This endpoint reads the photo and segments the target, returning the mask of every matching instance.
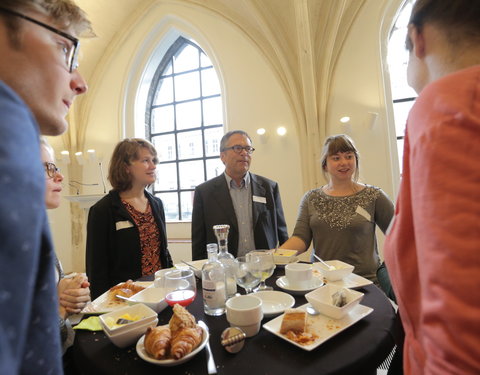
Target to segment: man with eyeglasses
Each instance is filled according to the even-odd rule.
[[[45,209],[45,173],[40,158],[39,135],[59,135],[67,129],[66,115],[76,96],[87,91],[87,85],[76,69],[79,45],[78,36],[87,32],[92,33],[90,23],[83,11],[70,0],[1,0],[0,5],[0,131],[2,138],[0,146],[0,374],[62,374],[62,369],[57,295],[54,274],[54,254]]]
[[[279,190],[277,183],[264,177],[249,172],[252,154],[255,150],[252,146],[251,138],[246,132],[239,130],[227,132],[222,138],[220,144],[220,157],[225,166],[225,173],[197,186],[195,191],[192,216],[192,260],[203,259],[207,257],[206,244],[218,242],[212,229],[214,225],[226,224],[230,226],[228,241],[228,249],[231,254],[237,257],[256,249],[271,249],[280,245],[288,239],[288,235]]]

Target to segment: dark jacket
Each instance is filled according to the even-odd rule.
[[[89,280],[92,298],[96,298],[111,287],[129,279],[135,280],[142,276],[141,263],[141,248],[138,228],[122,203],[118,192],[113,190],[89,209],[87,229],[86,269]],[[160,231],[160,259],[163,268],[173,267],[173,263],[167,247],[167,239],[163,204],[160,199],[145,191],[146,196],[151,206],[153,215]]]
[[[228,251],[236,257],[239,239],[237,220],[227,183],[225,175],[223,174],[196,187],[194,198],[192,217],[192,260],[207,258],[206,243],[218,243],[212,227],[219,224],[226,224],[230,225],[228,240]],[[278,244],[282,244],[288,239],[288,235],[279,190],[277,183],[264,177],[250,173],[252,193],[252,214],[254,241],[257,249],[274,249]],[[254,196],[265,198],[265,203],[253,199]]]

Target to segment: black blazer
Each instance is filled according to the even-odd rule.
[[[86,270],[89,279],[92,298],[96,298],[112,286],[130,279],[136,280],[142,276],[141,267],[141,248],[138,228],[122,203],[118,192],[113,190],[89,209],[87,229]],[[167,247],[167,240],[163,202],[145,190],[145,195],[149,201],[153,215],[160,231],[160,259],[163,268],[173,267],[173,263]],[[122,223],[125,227],[117,229],[117,223]]]
[[[233,205],[225,176],[223,174],[197,186],[195,191],[192,216],[192,260],[203,259],[207,257],[206,248],[206,243],[218,243],[212,227],[219,224],[226,224],[230,225],[228,240],[228,251],[236,257],[238,244],[238,225]],[[264,177],[250,173],[251,181],[254,242],[257,249],[271,249],[284,242],[288,239],[288,235],[279,190],[277,183]],[[266,198],[266,203],[253,201],[253,196]]]

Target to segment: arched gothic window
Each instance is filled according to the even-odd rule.
[[[416,0],[406,0],[404,3],[390,34],[387,57],[390,74],[395,124],[400,171],[402,167],[403,153],[404,135],[407,117],[410,110],[417,96],[415,92],[407,83],[407,67],[409,55],[405,47],[405,41],[407,33],[407,27],[413,4]]]
[[[195,187],[199,184],[222,173],[224,169],[219,157],[219,143],[223,133],[223,107],[219,79],[211,61],[205,53],[194,41],[179,37],[166,52],[155,73],[148,93],[146,116],[146,137],[154,144],[159,156],[160,163],[157,167],[157,180],[153,189],[154,194],[160,197],[164,204],[167,221],[191,221],[193,195]]]

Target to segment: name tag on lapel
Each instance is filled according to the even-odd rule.
[[[127,220],[128,221],[122,221],[116,222],[116,229],[117,231],[120,230],[132,227],[135,226],[131,222]]]
[[[360,206],[357,206],[356,212],[360,215],[364,217],[366,220],[371,221],[371,215],[364,209]]]
[[[256,202],[266,204],[266,197],[262,197],[253,195],[253,202]]]

